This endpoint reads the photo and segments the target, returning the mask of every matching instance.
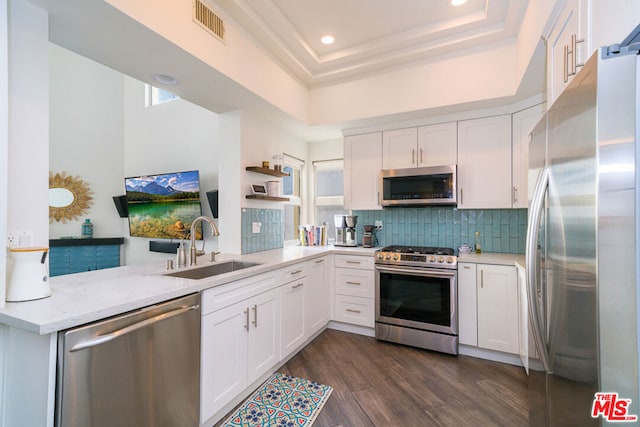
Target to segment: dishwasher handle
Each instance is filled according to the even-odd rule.
[[[199,308],[198,304],[180,308],[174,310],[159,314],[155,316],[130,325],[104,335],[99,335],[92,339],[80,342],[73,346],[69,351],[74,352],[97,346],[98,345],[106,343],[119,337],[130,333],[160,321],[174,317]]]

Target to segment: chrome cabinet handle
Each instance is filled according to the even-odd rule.
[[[246,321],[244,327],[247,330],[245,331],[249,331],[249,309],[248,307],[245,311],[244,309],[244,313],[246,316]]]
[[[424,163],[423,162],[423,150],[421,147],[419,150],[419,157],[420,155],[419,160],[420,164]]]
[[[108,334],[100,335],[92,339],[78,343],[71,348],[69,352],[74,352],[82,350],[106,343],[120,337],[157,322],[174,317],[199,308],[199,305],[192,305],[194,306],[184,307],[160,314],[125,327],[109,333]]]
[[[296,289],[304,285],[303,283],[299,283],[297,284],[292,286],[292,289]]]
[[[325,262],[325,260],[323,259],[321,260],[316,260],[315,263],[317,264]]]
[[[565,45],[563,55],[564,53],[564,82],[567,83],[568,81],[568,77],[573,76],[577,73],[577,68],[584,66],[584,63],[577,63],[577,44],[582,43],[586,40],[577,38],[576,34],[572,34],[571,39],[570,46]],[[571,56],[571,61],[569,61],[569,56]]]
[[[258,325],[257,322],[257,304],[255,304],[252,308],[254,312],[254,319],[252,323],[256,329]]]
[[[412,149],[412,159],[411,163],[412,165],[415,164],[415,149]]]
[[[567,83],[569,74],[568,67],[568,56],[569,54],[567,45],[565,45],[563,49],[563,73],[564,83]]]
[[[463,188],[460,188],[460,203],[462,206],[463,202]]]
[[[346,284],[353,285],[358,285],[358,286],[362,284],[359,282],[347,281]]]
[[[481,274],[481,281],[480,279],[481,288],[483,288],[484,282],[484,270],[482,269],[480,270]]]
[[[361,261],[358,261],[346,260],[346,263],[349,264],[361,264]]]
[[[303,271],[300,269],[298,270],[297,270],[290,272],[290,275],[293,275],[301,273]]]
[[[358,310],[347,308],[346,311],[348,312],[360,314],[361,312],[362,311]]]

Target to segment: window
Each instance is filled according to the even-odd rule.
[[[283,195],[289,198],[289,202],[284,205],[284,241],[297,240],[299,235],[298,230],[301,223],[301,199],[302,177],[302,170],[304,166],[304,161],[284,153],[283,158],[283,172],[289,173],[289,176],[283,178]]]
[[[313,162],[314,170],[314,185],[315,193],[314,204],[315,224],[320,225],[327,222],[327,236],[331,237],[335,236],[334,214],[349,214],[348,210],[344,209],[344,172],[343,159],[337,160],[317,161]]]
[[[179,99],[178,96],[164,89],[160,88],[147,84],[145,84],[145,104],[147,107],[163,103],[174,100]]]

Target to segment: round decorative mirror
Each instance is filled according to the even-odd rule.
[[[87,212],[92,199],[91,195],[92,193],[87,183],[82,180],[79,176],[74,176],[68,175],[64,172],[54,174],[50,171],[49,176],[49,213],[50,221],[56,221],[64,223],[68,220],[75,220],[80,216]]]

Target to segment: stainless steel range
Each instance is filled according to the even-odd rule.
[[[376,271],[376,300],[375,333],[377,339],[458,355],[457,271],[457,259],[452,248],[395,246],[389,246],[376,251],[375,257]]]

